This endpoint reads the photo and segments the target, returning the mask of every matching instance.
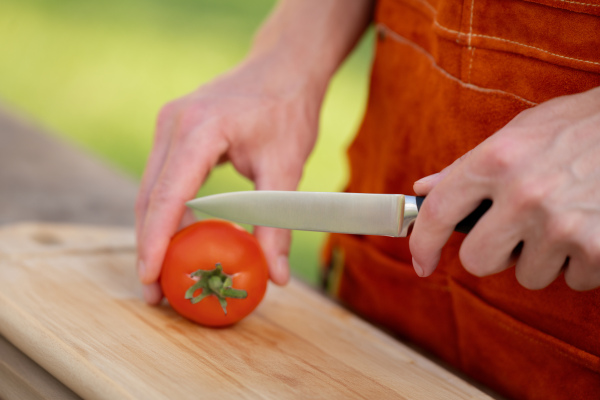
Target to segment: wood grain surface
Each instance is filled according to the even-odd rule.
[[[128,229],[106,228],[30,223],[0,228],[0,334],[80,396],[87,399],[177,399],[208,398],[264,399],[309,398],[338,399],[356,398],[433,399],[488,399],[487,395],[352,314],[294,279],[287,287],[270,286],[264,301],[253,314],[233,327],[225,329],[204,328],[179,317],[166,303],[159,307],[146,306],[141,299],[141,288],[135,276],[134,234]]]
[[[0,399],[5,400],[24,400],[81,400],[81,398],[67,388],[59,381],[46,371],[40,367],[32,360],[21,352],[0,335]]]

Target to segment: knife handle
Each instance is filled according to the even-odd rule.
[[[492,205],[492,201],[488,199],[484,199],[481,203],[474,211],[462,220],[457,224],[454,230],[463,233],[468,234],[477,222],[483,215]],[[416,197],[417,210],[420,210],[422,204],[425,198],[426,197]]]

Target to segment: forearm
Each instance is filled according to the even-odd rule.
[[[247,60],[251,61],[257,58],[267,57],[288,73],[296,77],[302,76],[325,85],[344,59],[353,48],[371,20],[374,4],[374,0],[282,0],[257,33]]]

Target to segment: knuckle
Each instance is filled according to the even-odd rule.
[[[170,102],[166,104],[159,110],[159,112],[157,118],[157,127],[159,128],[166,125],[175,115],[176,113],[175,108],[176,110],[176,106],[175,102]]]
[[[544,235],[549,242],[554,244],[565,243],[570,243],[576,235],[579,225],[578,219],[572,216],[550,216],[544,230]]]
[[[216,111],[210,107],[211,106],[204,101],[198,101],[186,104],[185,106],[179,108],[176,114],[177,126],[175,130],[175,135],[182,136],[194,131],[197,127],[209,119],[209,116],[216,117]]]
[[[228,119],[226,114],[205,103],[199,103],[189,106],[179,112],[176,128],[173,133],[175,139],[180,140],[184,140],[193,136],[198,137],[195,133],[199,128],[203,128],[199,137],[204,138],[211,138],[215,136],[222,136],[225,131],[231,130],[232,127],[236,126],[232,119]]]
[[[182,111],[178,117],[178,125],[175,134],[180,137],[192,131],[198,125],[200,118],[201,110],[193,108],[188,107]]]
[[[518,158],[518,146],[513,140],[503,139],[498,139],[482,148],[480,156],[484,172],[495,175],[499,174],[503,174],[512,169]]]
[[[433,221],[437,221],[444,224],[444,218],[448,215],[444,211],[444,207],[443,200],[438,196],[432,195],[427,196],[422,205],[420,212],[428,215],[428,220]]]
[[[549,191],[547,186],[542,182],[532,182],[522,179],[516,179],[511,186],[511,193],[515,207],[518,211],[543,210],[547,210],[547,203],[549,196]]]

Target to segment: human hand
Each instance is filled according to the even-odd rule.
[[[521,285],[530,289],[546,288],[564,270],[566,283],[575,290],[589,290],[600,286],[600,87],[584,93],[557,98],[522,112],[503,128],[442,171],[416,182],[414,188],[416,194],[428,196],[421,208],[410,239],[410,247],[416,272],[421,276],[428,276],[434,271],[440,259],[441,249],[450,236],[455,225],[478,206],[485,198],[493,201],[492,206],[465,238],[459,252],[460,259],[465,269],[477,276],[486,276],[505,270],[516,263],[516,278]]]
[[[144,297],[148,303],[157,304],[162,297],[158,281],[164,256],[171,237],[179,228],[193,221],[193,216],[183,203],[193,198],[213,167],[220,162],[230,161],[241,174],[253,181],[257,190],[296,190],[303,168],[316,139],[320,106],[325,87],[316,85],[301,75],[294,75],[293,67],[275,68],[280,60],[262,56],[250,60],[226,75],[186,96],[164,105],[158,117],[155,140],[143,178],[136,205],[138,253],[138,275],[144,285]],[[288,230],[257,227],[254,233],[262,245],[269,264],[271,280],[278,284],[285,284],[289,278],[288,254],[291,238]]]

